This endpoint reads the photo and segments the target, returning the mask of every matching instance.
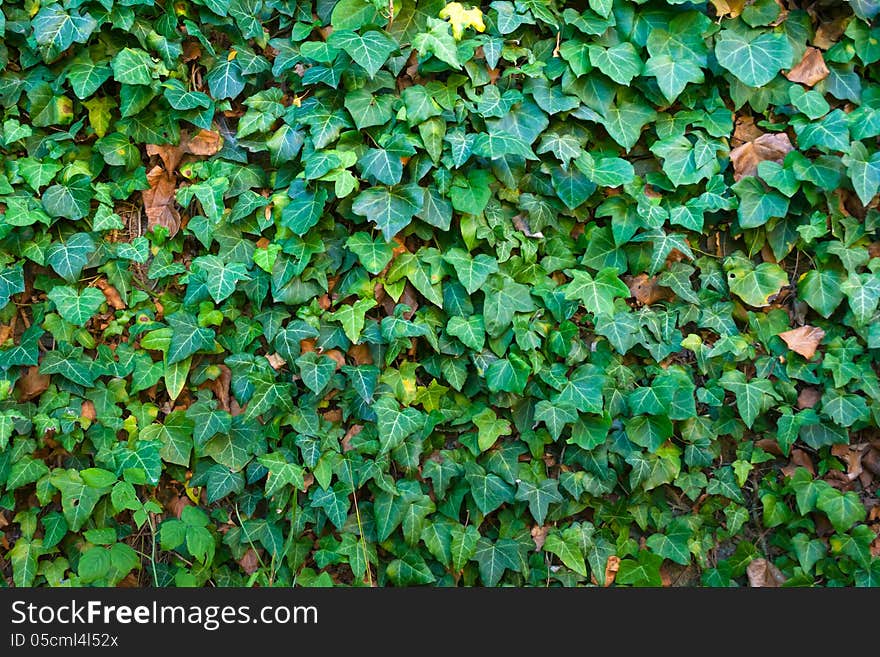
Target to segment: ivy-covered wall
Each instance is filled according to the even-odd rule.
[[[880,211],[880,33],[878,1],[501,0],[476,6],[433,0],[45,0],[0,4],[0,568],[9,585],[644,585],[880,585],[880,431]]]

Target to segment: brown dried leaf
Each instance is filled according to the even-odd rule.
[[[205,129],[201,129],[200,131],[191,137],[185,132],[181,132],[181,139],[180,148],[186,153],[202,156],[210,156],[215,154],[221,149],[222,143],[222,136],[217,132]]]
[[[144,205],[144,209],[148,219],[148,231],[158,226],[167,228],[171,236],[175,235],[180,227],[181,220],[180,215],[175,206],[176,179],[174,175],[156,165],[147,173],[148,189],[142,191],[142,198]]]
[[[830,72],[825,63],[821,52],[818,48],[808,47],[801,61],[787,73],[784,75],[789,81],[803,84],[807,86],[811,87],[828,76]]]
[[[250,575],[254,573],[259,567],[259,556],[253,548],[248,548],[244,555],[238,561],[238,563],[247,574]]]
[[[604,586],[607,587],[611,586],[614,582],[619,569],[620,559],[617,555],[610,555],[608,559],[606,566],[604,578]]]
[[[766,133],[735,148],[730,153],[730,159],[734,169],[734,180],[739,181],[742,177],[753,176],[757,173],[758,164],[762,161],[774,161],[781,164],[787,153],[794,149],[786,133]]]
[[[548,533],[549,527],[536,525],[531,528],[530,534],[535,545],[535,551],[541,551],[545,542]]]
[[[360,365],[373,364],[373,358],[369,346],[366,344],[357,344],[350,347],[347,354],[353,359],[355,365]]]
[[[763,558],[754,559],[747,567],[747,574],[750,587],[763,587],[776,588],[781,586],[786,580],[784,574],[773,564],[768,560]]]
[[[830,48],[837,43],[844,32],[851,16],[843,15],[833,20],[821,20],[818,25],[812,42],[814,46],[826,50]]]
[[[19,401],[27,401],[38,397],[49,388],[50,381],[50,377],[40,373],[39,366],[30,366],[17,382],[16,387]]]
[[[93,402],[89,400],[83,400],[81,407],[81,416],[86,419],[93,421],[97,418],[96,409]]]
[[[514,227],[528,237],[535,238],[543,238],[544,236],[541,231],[532,232],[528,222],[524,216],[518,214],[513,217],[512,220]]]
[[[13,334],[14,328],[12,324],[8,325],[0,325],[0,345],[7,341]]]
[[[109,283],[106,279],[101,278],[96,281],[95,284],[103,293],[108,304],[109,305],[116,310],[121,310],[127,307],[124,301],[116,288]]]
[[[734,131],[731,141],[731,146],[736,147],[746,142],[753,141],[764,134],[760,128],[755,125],[753,116],[738,116],[736,120]]]
[[[863,467],[872,473],[876,476],[880,477],[880,451],[876,447],[872,447],[864,453],[862,460]]]
[[[831,449],[831,453],[842,460],[847,466],[846,478],[850,481],[857,479],[863,473],[862,456],[869,446],[867,443],[856,445],[834,445]]]
[[[272,353],[265,356],[267,360],[273,369],[277,371],[284,367],[286,365],[287,361],[282,358],[278,353]]]
[[[778,334],[786,343],[791,350],[799,354],[808,360],[812,358],[825,335],[825,331],[820,328],[806,325]]]
[[[342,419],[342,409],[336,408],[325,411],[322,415],[323,419],[328,422],[333,423],[340,422]]]
[[[672,298],[671,291],[659,285],[657,276],[649,277],[645,272],[629,279],[627,283],[633,297],[642,305],[651,305],[659,301]]]
[[[340,350],[336,349],[331,349],[323,352],[326,356],[330,358],[336,362],[336,369],[338,370],[346,364],[345,357],[344,353]]]
[[[202,51],[199,42],[193,39],[188,39],[183,42],[182,47],[183,53],[182,57],[184,62],[188,62],[199,59],[202,55]]]
[[[221,409],[226,411],[230,411],[230,396],[231,370],[225,365],[219,364],[220,374],[212,383],[212,389]]]
[[[806,387],[798,393],[797,404],[799,409],[813,408],[818,403],[821,398],[821,391],[814,387]]]
[[[344,453],[354,448],[351,445],[351,440],[361,432],[364,425],[356,424],[350,427],[341,441],[341,445]]]

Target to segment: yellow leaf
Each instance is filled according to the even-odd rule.
[[[194,504],[198,505],[199,503],[200,492],[201,488],[200,487],[192,488],[185,486],[185,491],[187,496]]]
[[[442,19],[447,19],[450,23],[452,27],[452,33],[455,40],[461,40],[465,28],[472,27],[479,32],[485,32],[485,25],[483,19],[483,14],[479,8],[465,9],[463,5],[457,2],[453,2],[446,5],[444,9],[440,11],[439,16]]]

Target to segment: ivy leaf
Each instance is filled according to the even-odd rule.
[[[205,80],[208,84],[211,95],[215,100],[232,99],[238,97],[244,89],[246,84],[242,73],[241,65],[237,59],[227,59],[216,64],[206,75]]]
[[[181,81],[172,78],[165,81],[162,85],[164,90],[163,94],[172,108],[180,111],[193,110],[199,108],[207,109],[211,107],[212,101],[208,95],[198,91],[191,91],[186,88]]]
[[[631,80],[642,72],[643,64],[635,47],[630,42],[623,42],[607,48],[593,44],[588,47],[589,57],[591,64],[617,83],[629,87]]]
[[[449,334],[457,338],[466,346],[475,351],[481,351],[485,342],[485,328],[482,315],[472,315],[468,317],[456,316],[450,318],[445,329]]]
[[[519,566],[519,558],[515,542],[511,539],[500,539],[494,543],[485,537],[479,537],[473,559],[478,562],[481,579],[485,586],[493,587],[497,585],[506,570],[516,570]]]
[[[460,281],[470,295],[481,288],[490,275],[498,271],[498,262],[486,254],[479,254],[473,257],[463,249],[453,248],[443,254],[443,259],[453,266]]]
[[[193,433],[195,426],[193,420],[189,419],[185,411],[177,410],[168,414],[162,423],[154,423],[144,427],[140,434],[141,439],[161,442],[160,457],[165,461],[187,467],[190,463],[190,456],[193,445]]]
[[[215,335],[211,329],[199,326],[197,317],[191,313],[180,309],[166,318],[173,331],[166,356],[166,363],[172,364],[183,360],[201,350],[213,350]]]
[[[755,307],[761,307],[769,305],[773,297],[778,294],[782,287],[786,286],[789,282],[787,273],[776,264],[764,262],[751,270],[733,269],[729,271],[729,285],[730,291],[738,296],[749,305]]]
[[[858,326],[866,325],[872,319],[880,300],[880,281],[876,276],[869,274],[861,274],[851,273],[846,280],[840,284],[840,290],[845,294]]]
[[[586,271],[576,270],[565,270],[572,279],[565,287],[565,298],[571,300],[578,300],[587,310],[595,315],[614,314],[614,298],[630,296],[630,290],[618,277],[619,272],[616,268],[608,267],[599,271],[594,277]]]
[[[296,361],[302,382],[316,395],[322,392],[329,382],[336,370],[336,361],[325,355],[318,355],[313,351],[302,354]]]
[[[240,263],[225,263],[219,256],[207,255],[195,258],[192,262],[193,270],[204,275],[207,290],[216,303],[220,303],[232,295],[238,282],[251,280],[244,264]]]
[[[329,46],[343,50],[351,57],[353,61],[363,67],[371,78],[375,77],[390,55],[398,49],[397,43],[385,34],[376,30],[371,30],[360,34],[351,30],[334,30],[327,41]]]
[[[33,18],[31,24],[35,41],[38,45],[45,62],[50,63],[58,59],[62,53],[75,43],[86,43],[93,32],[98,27],[98,23],[92,15],[88,13],[81,15],[74,10],[69,13],[59,5],[53,3],[40,9]]]
[[[486,408],[478,414],[474,416],[473,421],[479,430],[477,443],[481,452],[484,452],[494,445],[497,440],[500,436],[508,435],[512,432],[511,424],[507,420],[499,419],[494,411],[490,408]]]
[[[265,495],[270,498],[289,485],[301,491],[306,491],[304,473],[304,469],[297,464],[288,462],[282,453],[278,452],[258,456],[258,462],[269,470],[265,487]]]
[[[698,63],[688,58],[678,59],[669,54],[652,55],[645,64],[644,73],[656,78],[658,86],[668,102],[673,103],[690,83],[700,84],[704,81],[703,71]]]
[[[474,472],[466,475],[471,494],[480,512],[486,515],[495,510],[505,503],[512,503],[514,499],[514,492],[511,486],[495,474],[478,473]]]
[[[419,411],[413,408],[405,408],[401,410],[398,403],[394,398],[386,396],[375,401],[372,406],[378,418],[378,435],[382,453],[386,453],[401,445],[406,438],[423,427],[425,419]]]
[[[473,557],[476,553],[477,545],[480,538],[479,531],[472,525],[463,526],[461,525],[456,525],[450,529],[450,551],[452,564],[454,571],[460,572]]]
[[[774,388],[772,382],[767,379],[757,378],[747,380],[745,374],[737,370],[727,370],[719,380],[720,385],[725,389],[734,393],[738,410],[743,421],[751,429],[756,418],[770,408],[775,400],[780,402],[781,398]]]
[[[366,217],[381,230],[387,242],[391,242],[394,236],[409,225],[414,215],[420,210],[423,197],[421,189],[416,184],[409,184],[396,187],[372,187],[364,190],[356,197],[352,205],[352,209],[355,213]]]
[[[484,321],[487,332],[490,336],[496,336],[512,322],[514,314],[518,312],[530,312],[536,308],[528,287],[518,283],[499,274],[491,274],[484,287]]]
[[[139,85],[151,85],[153,81],[154,62],[148,53],[142,49],[126,47],[119,51],[111,62],[114,79],[122,84]]]
[[[717,36],[715,42],[715,53],[719,64],[732,73],[744,84],[750,87],[762,87],[774,79],[781,69],[790,69],[793,63],[794,54],[787,38],[782,34],[766,32],[748,31],[743,32],[724,28]]]
[[[846,532],[856,523],[864,521],[866,517],[866,510],[857,493],[852,491],[842,492],[828,486],[819,493],[816,504],[817,508],[826,514],[832,525],[839,532]]]
[[[585,152],[581,152],[574,161],[576,165],[594,184],[605,187],[619,187],[633,181],[635,175],[633,165],[623,158],[604,156],[594,156]]]
[[[853,186],[863,205],[867,206],[876,194],[880,185],[880,151],[869,155],[867,148],[860,142],[852,142],[849,151],[842,159],[847,166],[847,172],[852,182]]]
[[[25,291],[25,286],[23,274],[23,269],[21,265],[15,265],[0,270],[0,309],[6,306],[13,295]]]
[[[460,69],[462,65],[458,57],[456,42],[451,33],[449,24],[441,20],[429,17],[427,21],[427,31],[420,32],[413,38],[412,45],[421,58],[430,54],[456,69]]]
[[[51,217],[62,217],[73,220],[78,220],[88,215],[90,210],[90,202],[93,196],[89,177],[84,175],[76,175],[67,182],[62,184],[55,184],[47,188],[42,196],[42,203],[45,210]]]
[[[71,531],[78,532],[90,517],[101,496],[110,491],[110,487],[92,487],[84,483],[80,473],[75,470],[56,469],[50,476],[50,483],[61,492],[62,511]]]
[[[841,288],[845,280],[842,274],[836,270],[830,269],[812,269],[802,275],[797,284],[798,294],[807,304],[825,318],[829,318],[845,297]]]
[[[558,440],[565,425],[577,421],[578,417],[577,411],[571,406],[565,403],[553,403],[546,400],[541,400],[536,404],[534,418],[536,422],[543,421],[547,427],[554,441]]]
[[[785,217],[788,211],[789,199],[783,195],[772,189],[768,189],[755,177],[748,175],[730,187],[739,198],[738,215],[740,226],[744,228],[755,228],[766,224],[769,219],[776,217]]]
[[[46,252],[46,261],[55,271],[67,281],[72,282],[76,280],[89,260],[90,255],[97,249],[95,243],[88,233],[77,233],[72,235],[65,241],[52,242]]]
[[[564,500],[558,490],[558,482],[554,479],[544,479],[537,485],[525,480],[519,482],[515,499],[528,502],[530,512],[538,525],[543,525],[550,503],[560,503]]]
[[[327,316],[330,320],[339,322],[343,327],[346,337],[354,343],[358,343],[365,324],[365,317],[366,313],[377,305],[376,301],[372,299],[360,299],[354,303],[342,306],[341,308]]]
[[[86,288],[81,293],[77,293],[76,289],[69,286],[57,286],[48,292],[49,299],[54,303],[60,314],[65,320],[77,326],[83,326],[98,310],[106,300],[104,294],[96,288]]]

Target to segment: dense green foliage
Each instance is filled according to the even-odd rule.
[[[68,0],[18,0],[0,5],[0,560],[9,585],[45,585],[575,585],[758,585],[764,580],[823,586],[880,584],[877,489],[880,472],[880,211],[880,67],[878,0],[827,2],[631,0],[501,0],[474,7],[435,0]]]

